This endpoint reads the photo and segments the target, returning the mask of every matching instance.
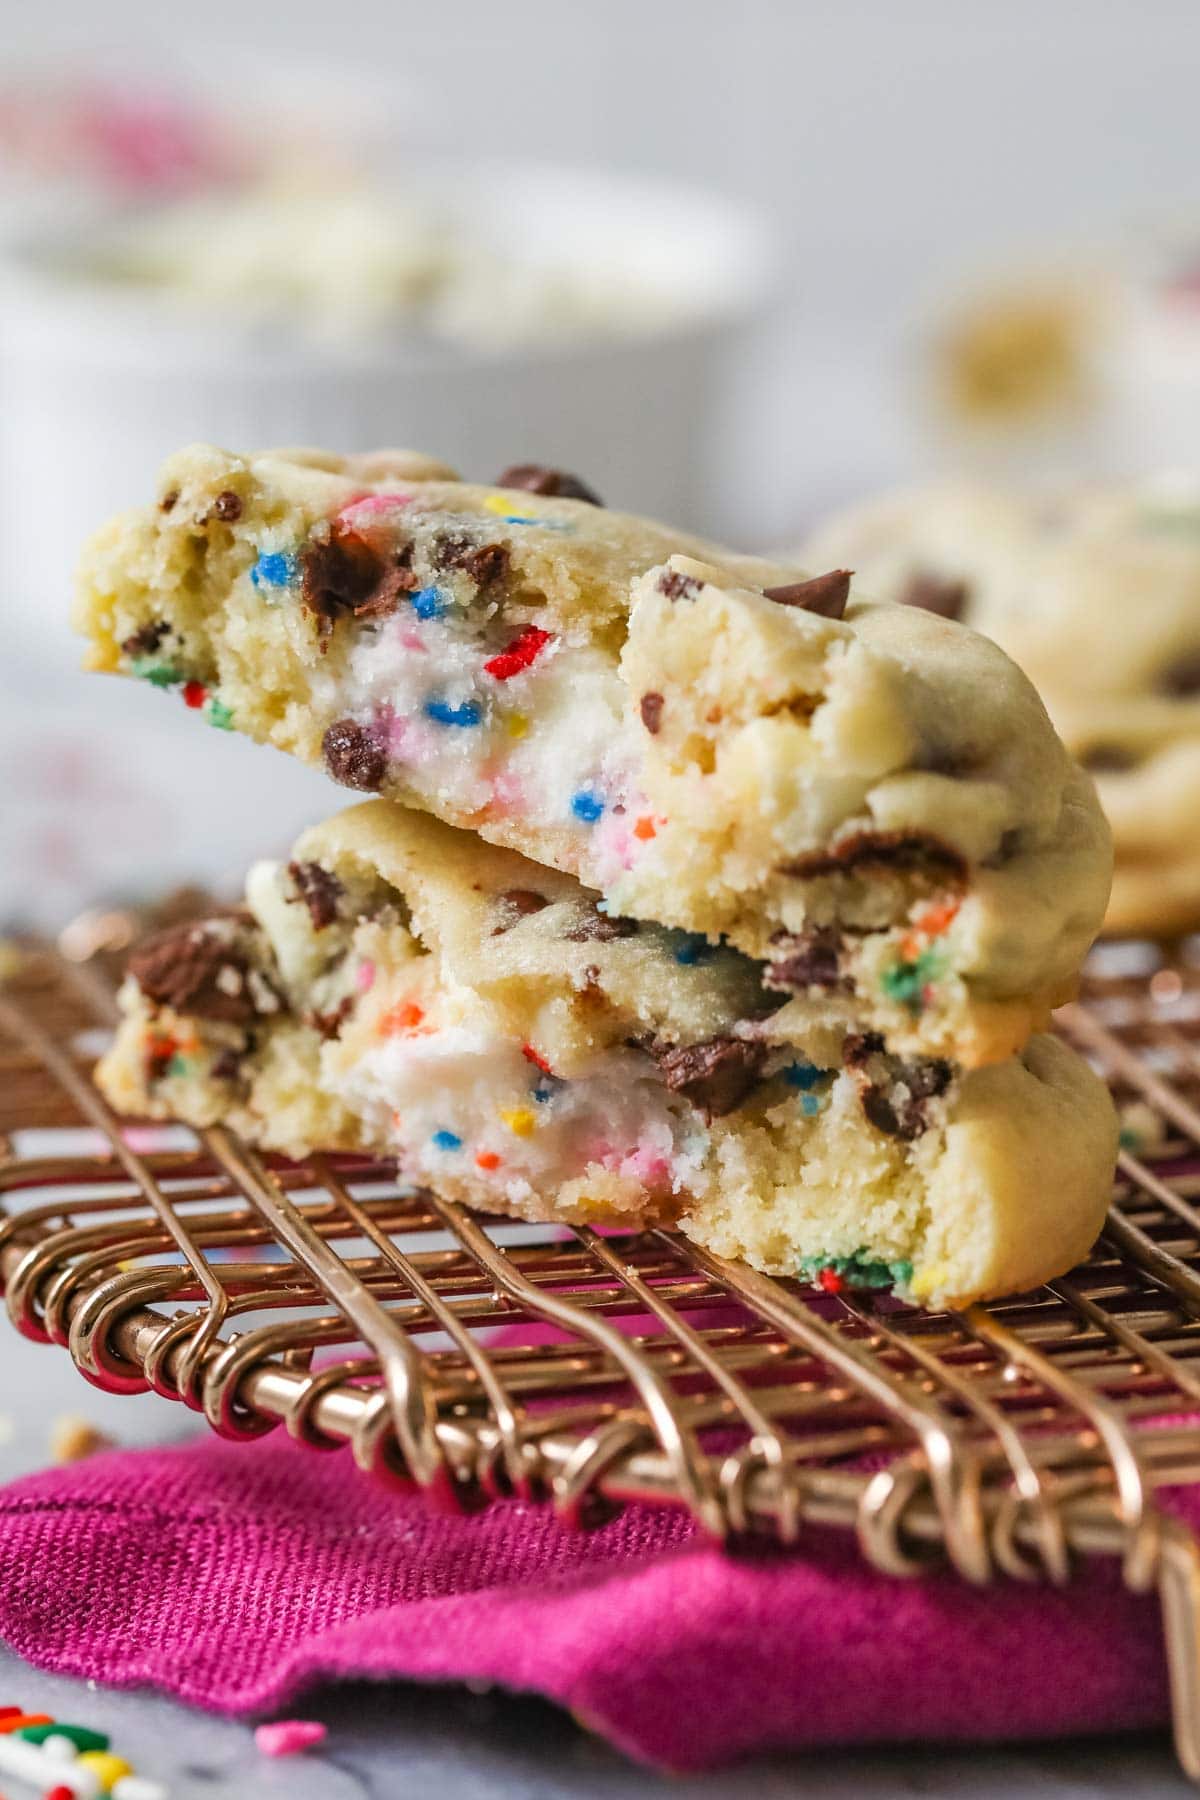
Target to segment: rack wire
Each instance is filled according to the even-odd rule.
[[[426,1489],[434,1505],[467,1509],[508,1493],[553,1505],[565,1519],[587,1527],[630,1501],[682,1506],[731,1547],[766,1539],[793,1546],[812,1527],[851,1529],[874,1566],[898,1577],[948,1563],[964,1580],[1070,1581],[1085,1555],[1118,1557],[1126,1583],[1161,1595],[1178,1755],[1190,1778],[1200,1782],[1200,1549],[1184,1524],[1156,1504],[1159,1489],[1200,1480],[1200,944],[1107,943],[1092,955],[1080,1000],[1060,1013],[1060,1029],[1107,1075],[1128,1122],[1105,1232],[1090,1259],[1068,1277],[1001,1303],[934,1315],[864,1293],[821,1294],[725,1261],[665,1230],[623,1235],[506,1224],[399,1185],[387,1164],[336,1155],[296,1164],[262,1156],[221,1128],[196,1133],[119,1121],[90,1082],[90,1067],[113,1016],[114,956],[136,928],[131,915],[88,916],[53,945],[28,944],[0,995],[0,1276],[11,1321],[28,1337],[67,1348],[84,1378],[111,1392],[156,1391],[199,1411],[222,1435],[249,1439],[280,1426],[315,1450],[348,1446],[359,1469]]]

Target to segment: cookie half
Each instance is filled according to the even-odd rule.
[[[1040,1035],[1007,1061],[970,1072],[943,1058],[907,1057],[869,1032],[801,1042],[754,960],[687,934],[618,916],[571,878],[381,801],[355,808],[304,835],[290,863],[260,863],[249,875],[245,910],[160,934],[134,953],[121,998],[124,1019],[98,1077],[118,1109],[202,1125],[224,1120],[251,1140],[291,1155],[343,1146],[395,1157],[401,1177],[482,1209],[540,1221],[676,1222],[698,1242],[772,1272],[822,1274],[886,1286],[935,1305],[1035,1284],[1084,1255],[1104,1216],[1115,1156],[1116,1122],[1107,1092],[1092,1071],[1059,1040]]]

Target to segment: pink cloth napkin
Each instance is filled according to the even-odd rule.
[[[1157,1604],[1128,1595],[1108,1562],[1065,1593],[1004,1583],[980,1592],[948,1577],[901,1583],[871,1573],[842,1536],[815,1537],[801,1554],[738,1559],[711,1547],[681,1514],[633,1507],[593,1536],[566,1531],[546,1510],[507,1501],[474,1516],[446,1518],[357,1474],[345,1453],[321,1455],[278,1437],[238,1446],[210,1439],[174,1449],[113,1453],[27,1478],[0,1492],[0,1637],[37,1666],[118,1686],[150,1685],[217,1712],[267,1713],[316,1680],[351,1677],[489,1681],[550,1696],[635,1758],[677,1769],[697,1769],[760,1748],[879,1741],[1030,1737],[1157,1724],[1168,1714]],[[1177,1509],[1200,1517],[1200,1496],[1179,1496]]]

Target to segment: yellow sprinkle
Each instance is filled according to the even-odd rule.
[[[925,1299],[945,1282],[949,1273],[947,1265],[943,1262],[926,1265],[915,1271],[908,1289],[916,1300]]]
[[[506,516],[512,512],[513,508],[512,502],[510,497],[500,493],[488,495],[483,502],[485,509],[495,514]]]
[[[525,715],[515,712],[508,715],[505,720],[506,729],[509,736],[515,739],[523,738],[527,733],[529,726],[529,718]]]
[[[104,1792],[109,1792],[116,1783],[124,1777],[133,1773],[132,1765],[122,1757],[109,1752],[85,1751],[75,1759],[74,1767],[91,1769],[98,1779]]]
[[[535,1131],[535,1116],[531,1110],[526,1107],[500,1111],[500,1119],[515,1136],[526,1137]]]

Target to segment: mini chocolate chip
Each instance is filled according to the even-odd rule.
[[[500,935],[510,930],[523,918],[539,912],[551,903],[547,897],[533,890],[516,888],[500,893],[496,898],[496,905],[500,920],[494,927],[491,935]]]
[[[940,577],[931,573],[919,572],[910,579],[899,597],[901,604],[929,612],[943,618],[956,621],[962,619],[969,597],[969,588],[964,581]]]
[[[594,902],[591,910],[579,916],[571,928],[564,933],[565,940],[575,942],[597,941],[606,942],[626,938],[638,933],[639,925],[636,920],[600,911]]]
[[[383,745],[371,729],[349,718],[343,718],[329,726],[323,736],[323,756],[328,773],[338,784],[364,792],[379,792],[387,771],[387,757]]]
[[[243,505],[241,498],[235,491],[227,489],[218,494],[211,508],[208,516],[230,524],[237,522],[242,517]]]
[[[657,735],[660,729],[664,702],[663,694],[656,692],[647,692],[640,697],[640,714],[642,722],[647,732],[652,735]]]
[[[172,511],[179,498],[179,488],[173,488],[163,495],[159,502],[159,510],[165,513]]]
[[[961,854],[930,834],[894,830],[878,832],[857,832],[839,841],[829,849],[804,853],[779,866],[779,873],[804,879],[847,872],[864,865],[876,864],[910,870],[936,872],[959,883],[966,882],[967,864]]]
[[[770,941],[782,953],[769,963],[763,977],[764,985],[777,991],[800,992],[812,987],[828,989],[846,985],[840,973],[840,956],[843,940],[840,933],[832,927],[817,927],[803,933],[776,932]]]
[[[709,1118],[722,1116],[736,1109],[759,1082],[768,1047],[763,1043],[722,1035],[701,1043],[664,1049],[650,1047],[668,1088],[681,1094]]]
[[[700,591],[702,584],[695,578],[674,570],[667,569],[659,578],[657,584],[658,592],[671,601],[692,597]]]
[[[170,627],[162,620],[142,626],[136,632],[122,642],[121,649],[127,656],[136,657],[152,654],[169,634]]]
[[[288,872],[298,892],[289,899],[303,902],[308,910],[314,931],[320,931],[333,922],[338,914],[338,903],[345,890],[338,877],[318,863],[293,861],[288,863]]]
[[[325,1040],[339,1039],[342,1024],[352,1011],[354,1003],[353,997],[348,995],[341,999],[336,1008],[323,1012],[313,1009],[303,1014],[303,1022],[316,1031]]]
[[[484,588],[503,578],[509,566],[509,553],[506,547],[498,543],[476,544],[464,536],[443,534],[434,546],[433,559],[436,567],[445,570],[457,568],[463,570],[478,588]]]
[[[1157,691],[1167,697],[1180,699],[1193,698],[1200,693],[1200,650],[1184,654],[1159,671],[1156,683]]]
[[[849,595],[852,571],[835,570],[810,579],[764,589],[764,597],[782,605],[799,609],[834,620],[842,620]]]
[[[507,467],[496,480],[496,487],[522,490],[545,496],[572,499],[603,507],[603,502],[596,493],[575,476],[567,472],[536,464],[524,464]]]
[[[873,1032],[858,1034],[851,1034],[844,1040],[842,1048],[842,1059],[845,1066],[852,1069],[863,1067],[871,1056],[883,1051],[885,1040],[881,1034]]]
[[[241,1080],[243,1058],[251,1046],[248,1045],[246,1049],[240,1050],[230,1046],[223,1049],[212,1062],[209,1073],[213,1080],[232,1083]]]
[[[926,1059],[907,1062],[887,1057],[889,1068],[884,1078],[867,1086],[860,1095],[864,1116],[882,1133],[907,1141],[916,1140],[928,1127],[928,1101],[943,1094],[950,1085],[952,1074],[951,1063],[938,1059]]]
[[[261,987],[248,979],[251,971],[245,952],[235,944],[223,922],[201,921],[174,926],[153,934],[135,947],[127,960],[127,971],[152,1002],[202,1018],[240,1025],[273,1008],[256,1004],[256,987],[260,998],[279,999],[264,975]]]
[[[1125,773],[1138,766],[1140,759],[1136,753],[1114,743],[1096,743],[1080,754],[1079,761],[1082,767],[1092,773]]]

